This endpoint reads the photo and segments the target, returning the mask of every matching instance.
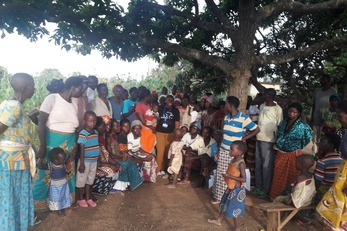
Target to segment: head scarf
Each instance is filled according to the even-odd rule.
[[[219,100],[214,96],[213,95],[209,96],[206,100],[207,101],[214,107],[217,108],[218,106],[218,104]]]
[[[298,114],[302,114],[303,108],[301,104],[296,102],[291,104],[290,103],[289,108],[294,108],[300,113]]]

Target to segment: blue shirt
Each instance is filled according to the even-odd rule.
[[[230,147],[233,141],[240,140],[241,140],[246,130],[250,130],[252,131],[257,128],[257,125],[250,119],[248,115],[242,113],[242,112],[238,111],[238,112],[233,118],[229,112],[225,117],[224,120],[223,134],[223,137],[221,145],[221,149],[225,150],[226,151],[230,150]]]
[[[311,140],[312,142],[312,131],[310,127],[300,119],[297,120],[289,131],[285,131],[285,130],[288,120],[286,119],[279,124],[277,139],[276,142],[276,146],[282,151],[287,152],[291,152],[299,149],[303,149]]]
[[[118,120],[116,121],[120,121],[122,118],[123,106],[124,104],[122,100],[121,100],[120,104],[118,104],[115,102],[113,97],[112,97],[108,98],[108,99],[112,106],[112,111],[113,113],[112,118]]]
[[[134,107],[137,102],[138,101],[132,101],[131,99],[127,99],[124,101],[123,110],[123,114],[128,113],[133,107],[134,109]],[[136,116],[135,109],[133,113],[132,113],[127,117],[125,118],[128,119],[130,121],[130,125],[132,121],[136,119]]]
[[[79,136],[77,142],[79,144],[84,144],[84,161],[87,162],[96,162],[99,156],[100,152],[99,141],[98,134],[97,130],[94,130],[94,133],[91,133],[84,129],[79,133]]]

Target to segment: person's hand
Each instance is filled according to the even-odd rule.
[[[228,174],[224,173],[223,172],[222,177],[226,178],[228,176],[226,175]]]
[[[244,137],[240,140],[246,143],[247,140],[246,137]]]
[[[45,158],[46,154],[45,156],[46,152],[46,147],[40,147],[37,153],[37,157],[38,159],[42,159]]]
[[[78,170],[80,173],[84,173],[85,169],[85,165],[83,164],[81,164],[78,169]]]

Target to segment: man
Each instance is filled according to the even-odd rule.
[[[313,131],[313,141],[314,143],[318,143],[320,138],[321,112],[322,109],[330,106],[329,99],[331,95],[337,93],[336,89],[331,87],[331,79],[330,75],[326,74],[323,74],[320,80],[320,84],[321,86],[320,88],[316,88],[313,94],[313,99],[312,114],[311,119]]]
[[[277,128],[283,117],[282,109],[274,100],[276,96],[276,92],[274,88],[270,88],[265,90],[265,102],[260,106],[260,110],[258,124],[260,131],[257,135],[255,158],[255,183],[256,187],[253,193],[261,197],[266,197],[270,190],[272,179],[274,164],[275,155],[275,151],[273,147],[276,137],[277,132]]]
[[[98,84],[98,78],[95,76],[89,76],[88,79],[89,79],[89,83],[86,93],[86,95],[88,99],[88,103],[89,103],[93,100],[95,99],[95,90]]]

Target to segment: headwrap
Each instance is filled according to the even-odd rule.
[[[191,126],[195,126],[198,130],[201,130],[201,124],[199,123],[195,122],[191,124]]]
[[[133,122],[132,120],[131,127],[132,128],[136,126],[141,126],[142,128],[142,122],[139,120],[134,120]]]
[[[301,104],[296,102],[294,103],[293,103],[289,105],[289,110],[290,108],[294,108],[300,113],[298,114],[302,114],[303,108]]]
[[[217,108],[218,106],[218,104],[219,100],[214,96],[213,95],[209,96],[206,100],[207,101],[214,107]]]
[[[181,103],[181,99],[177,98],[175,98],[174,101],[177,101]]]
[[[110,124],[111,122],[111,120],[109,116],[105,115],[101,116],[101,117],[105,124]]]
[[[340,101],[338,102],[342,101],[342,99],[341,95],[337,94],[339,93],[335,93],[331,95],[330,96],[329,101]]]

